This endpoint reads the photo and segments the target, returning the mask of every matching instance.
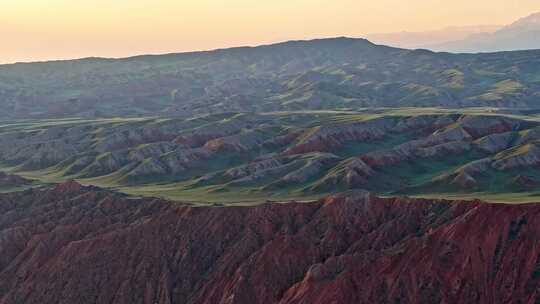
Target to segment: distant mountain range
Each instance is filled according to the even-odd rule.
[[[429,46],[430,49],[437,51],[464,52],[484,52],[507,51],[517,50],[540,49],[540,13],[536,13],[525,18],[519,20],[492,33],[481,33],[472,35],[462,40]]]
[[[540,13],[536,13],[521,19],[509,25],[503,26],[452,27],[437,31],[411,33],[409,32],[367,35],[367,38],[377,43],[406,48],[414,49],[421,48],[436,51],[441,51],[463,53],[491,52],[521,50],[540,49]]]
[[[492,33],[504,27],[500,25],[482,25],[480,26],[458,26],[443,28],[443,29],[421,32],[414,32],[406,31],[390,33],[379,33],[366,35],[365,38],[375,43],[390,46],[411,49],[427,48],[434,45],[440,45],[457,41],[463,40],[475,34],[488,33]]]

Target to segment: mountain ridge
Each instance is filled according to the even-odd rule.
[[[474,34],[467,38],[460,40],[439,44],[432,44],[426,47],[438,51],[446,51],[462,53],[481,52],[516,51],[517,50],[531,50],[540,48],[540,12],[538,12],[522,18],[492,33],[480,33]]]
[[[200,50],[181,52],[173,52],[154,54],[142,54],[124,57],[103,57],[95,56],[70,59],[60,59],[41,61],[19,62],[0,64],[0,67],[19,65],[45,64],[50,63],[62,63],[84,61],[126,61],[140,59],[159,57],[189,56],[211,54],[216,54],[239,51],[252,50],[292,45],[297,46],[313,43],[322,42],[330,43],[331,42],[366,42],[367,45],[377,45],[366,38],[359,37],[338,36],[334,37],[306,39],[287,40],[280,42],[264,44],[253,46],[238,46],[223,48],[219,48],[207,50]],[[382,46],[386,45],[378,45]]]
[[[380,44],[409,49],[415,49],[428,48],[432,45],[436,45],[464,39],[473,34],[491,32],[498,30],[503,27],[499,25],[483,25],[479,26],[452,26],[441,29],[422,32],[423,31],[405,31],[390,33],[375,33],[366,35],[366,38]]]
[[[522,18],[507,26],[501,29],[503,31],[511,29],[526,27],[532,27],[533,30],[538,30],[540,27],[540,12],[538,12]]]
[[[5,119],[80,117],[188,116],[210,113],[241,112],[262,113],[276,111],[355,109],[369,107],[479,107],[538,108],[535,95],[539,93],[538,51],[480,54],[461,54],[439,53],[423,50],[409,50],[376,45],[364,39],[335,38],[304,41],[295,41],[258,47],[223,49],[215,51],[131,57],[123,59],[87,59],[68,61],[20,64],[0,66],[0,114]],[[497,83],[515,83],[514,88],[499,88]]]

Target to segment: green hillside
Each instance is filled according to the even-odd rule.
[[[540,187],[540,119],[535,115],[511,115],[494,108],[459,110],[428,108],[405,108],[401,109],[375,109],[359,111],[306,111],[250,114],[242,113],[226,113],[186,118],[137,118],[38,120],[11,121],[0,126],[0,159],[3,170],[34,180],[33,186],[75,179],[83,183],[110,188],[136,195],[165,197],[185,201],[231,203],[292,199],[307,200],[331,193],[355,189],[364,189],[383,195],[470,197],[485,197],[490,199],[523,202],[537,199]]]
[[[232,112],[256,112],[316,110],[357,110],[367,107],[440,107],[453,108],[476,107],[499,107],[519,109],[537,109],[540,89],[540,51],[528,51],[481,54],[462,54],[436,53],[424,50],[408,50],[376,45],[362,39],[336,38],[307,41],[295,41],[261,47],[228,49],[206,52],[133,57],[124,59],[108,59],[92,58],[68,61],[5,65],[0,66],[0,118],[5,119],[81,117],[100,118],[106,117],[173,116],[191,117],[195,115]]]

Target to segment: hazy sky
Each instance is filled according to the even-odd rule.
[[[6,0],[0,0],[0,62],[29,61],[94,56],[117,57],[148,53],[160,53],[209,49],[241,45],[253,45],[284,40],[337,36],[359,37],[367,33],[379,32],[431,30],[453,25],[506,24],[534,12],[540,11],[540,0],[326,0]]]

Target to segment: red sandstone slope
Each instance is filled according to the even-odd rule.
[[[199,208],[173,205],[161,200],[135,200],[94,188],[84,188],[72,182],[48,190],[29,190],[21,193],[0,195],[0,303],[327,303],[535,303],[539,289],[540,269],[540,205],[516,206],[422,200],[383,199],[360,193],[343,194],[310,204],[271,204],[245,208]]]

